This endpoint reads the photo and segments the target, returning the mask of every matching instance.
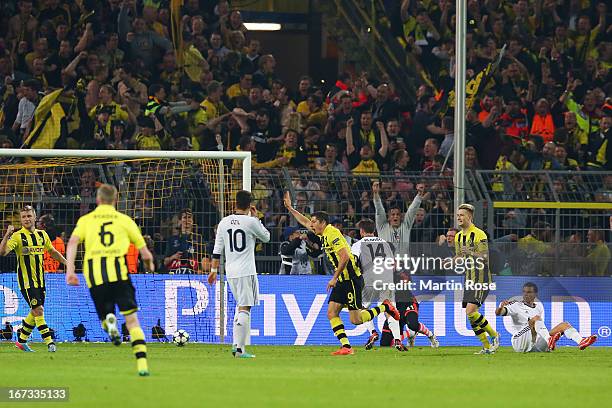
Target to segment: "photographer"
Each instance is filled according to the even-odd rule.
[[[283,234],[284,241],[280,246],[280,253],[282,265],[279,274],[298,275],[309,275],[315,273],[313,263],[309,258],[315,258],[322,254],[320,240],[314,234],[301,229],[298,227],[287,227]]]

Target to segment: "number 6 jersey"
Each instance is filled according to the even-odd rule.
[[[129,276],[126,259],[130,243],[134,243],[138,250],[142,249],[146,244],[136,223],[128,216],[117,211],[113,206],[101,204],[93,211],[81,217],[71,235],[77,236],[84,242],[85,248],[83,267],[83,273],[86,279],[88,287],[96,286],[112,282],[129,280]]]
[[[219,223],[217,228],[213,253],[213,258],[218,258],[223,254],[225,257],[225,272],[228,279],[254,275],[256,275],[255,260],[255,252],[256,238],[266,244],[270,239],[270,233],[262,224],[260,220],[251,216],[234,214],[224,217]]]

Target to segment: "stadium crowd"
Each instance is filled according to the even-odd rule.
[[[294,171],[297,208],[315,207],[322,203],[336,202],[333,213],[342,215],[337,224],[355,233],[355,226],[361,215],[374,215],[370,183],[382,175],[387,177],[381,188],[386,206],[411,203],[417,183],[426,182],[428,194],[417,216],[414,239],[435,242],[452,226],[452,168],[454,137],[452,113],[445,96],[453,84],[455,9],[452,0],[385,1],[391,28],[405,46],[407,61],[414,62],[422,79],[413,104],[401,99],[393,83],[399,79],[362,72],[341,72],[332,87],[323,88],[305,73],[295,85],[276,75],[276,64],[291,55],[272,55],[244,26],[240,12],[227,1],[186,0],[179,16],[167,0],[80,0],[10,0],[2,2],[0,33],[0,146],[99,149],[239,150],[253,153],[254,190],[267,225],[276,227],[279,242],[292,220],[283,213],[281,184],[274,184],[271,174],[284,168]],[[484,84],[467,115],[466,167],[471,170],[573,170],[579,175],[555,178],[557,193],[573,194],[571,201],[612,202],[612,175],[584,184],[580,171],[612,171],[612,93],[610,77],[612,42],[606,2],[576,0],[469,0],[468,4],[467,75],[470,80],[498,57],[501,47],[507,45],[499,67]],[[541,183],[519,176],[491,178],[491,189],[504,200],[528,200],[543,196]],[[511,209],[495,219],[503,235],[515,240],[551,226],[536,225],[542,218]],[[585,223],[568,222],[563,239],[586,242],[587,229],[608,230],[608,218],[600,214]],[[172,33],[173,21],[180,21],[183,52],[174,52],[178,37]],[[610,242],[610,234],[597,234],[600,240]]]

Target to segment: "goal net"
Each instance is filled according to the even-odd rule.
[[[228,306],[219,299],[228,298],[222,285],[210,286],[205,283],[209,267],[209,258],[213,248],[215,227],[221,217],[233,211],[234,194],[241,189],[250,190],[250,154],[238,152],[67,151],[5,150],[0,158],[0,214],[3,235],[9,224],[20,230],[20,210],[26,205],[33,205],[37,215],[37,227],[47,231],[55,247],[62,253],[79,217],[94,209],[96,189],[101,183],[113,184],[119,191],[117,209],[135,219],[155,257],[156,274],[145,274],[135,247],[131,246],[126,259],[141,310],[140,317],[148,338],[172,334],[178,328],[188,330],[193,341],[218,342],[224,338],[227,318],[225,310],[233,310],[231,295]],[[45,253],[44,264],[47,296],[45,302],[46,318],[58,341],[79,339],[105,342],[106,336],[101,329],[84,281],[77,288],[67,287],[64,281],[64,267]],[[2,328],[8,323],[16,330],[30,309],[20,293],[16,273],[16,256],[12,253],[0,259],[0,313]],[[77,259],[77,273],[82,260],[83,249],[82,244]],[[35,331],[35,341],[40,339]],[[190,317],[181,322],[183,316]]]

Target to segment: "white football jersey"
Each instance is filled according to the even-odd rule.
[[[506,316],[510,317],[510,321],[508,325],[512,334],[515,334],[528,325],[528,320],[537,315],[544,319],[544,309],[542,303],[534,300],[534,308],[524,303],[521,299],[511,300],[509,304],[505,306],[506,310]]]
[[[262,224],[260,220],[251,216],[234,214],[224,217],[219,223],[217,228],[213,255],[225,255],[225,271],[227,278],[235,278],[253,275],[257,275],[255,263],[255,254],[256,238],[265,243],[270,241],[270,233]]]
[[[393,278],[394,266],[387,267],[383,261],[386,259],[394,259],[394,246],[381,238],[373,236],[374,237],[365,237],[354,243],[351,248],[351,252],[359,262],[360,268],[364,277],[365,286],[372,286],[375,280],[380,280],[386,283],[393,283]]]

